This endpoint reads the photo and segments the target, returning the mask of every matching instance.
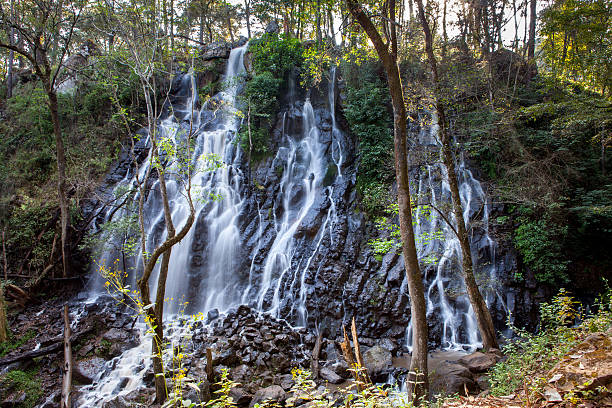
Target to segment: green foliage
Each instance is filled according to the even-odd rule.
[[[537,281],[547,283],[555,286],[561,283],[567,283],[568,279],[567,271],[568,261],[563,252],[564,244],[568,231],[568,227],[557,224],[549,219],[533,219],[523,216],[518,219],[520,224],[515,231],[514,239],[515,245],[522,257],[524,261],[534,272]]]
[[[243,150],[247,151],[251,150],[251,158],[257,161],[265,157],[270,153],[269,140],[269,131],[261,128],[251,129],[251,140],[249,141],[248,129],[242,130],[239,134],[239,142]],[[252,144],[252,150],[251,147],[251,142]]]
[[[38,401],[42,397],[43,393],[40,381],[37,377],[38,373],[37,367],[26,371],[14,370],[8,372],[0,377],[0,396],[3,400],[11,395],[25,394],[24,400],[16,405],[17,408],[31,408],[35,407]]]
[[[243,96],[251,108],[251,115],[253,118],[266,119],[266,122],[270,123],[270,117],[275,113],[278,108],[278,102],[277,98],[283,80],[274,76],[273,72],[265,71],[259,74],[255,74],[245,85]]]
[[[267,156],[271,150],[270,146],[269,135],[276,118],[275,114],[278,109],[278,100],[281,94],[281,87],[294,67],[299,70],[303,63],[303,50],[299,40],[274,33],[265,33],[260,38],[253,40],[249,43],[249,50],[252,54],[253,74],[246,84],[240,98],[245,105],[243,114],[246,118],[238,139],[241,147],[249,152],[252,159],[259,160]]]
[[[607,91],[609,97],[612,90],[612,12],[612,7],[609,1],[603,0],[554,0],[541,12],[541,20],[542,50],[546,68],[557,78],[575,81],[599,90],[603,93]]]
[[[23,345],[36,336],[37,332],[31,329],[21,336],[17,337],[10,333],[7,341],[0,343],[0,357],[4,357],[12,351],[17,349]]]
[[[611,162],[608,158],[612,131],[612,106],[610,102],[576,84],[571,85],[539,76],[527,85],[517,86],[514,101],[497,101],[497,107],[494,111],[477,100],[455,105],[458,110],[456,128],[466,141],[465,146],[471,157],[495,183],[498,194],[502,200],[530,210],[530,214],[515,213],[509,225],[517,225],[514,239],[526,265],[533,269],[539,282],[545,282],[556,286],[572,280],[586,268],[597,274],[602,274],[612,266],[612,257],[606,249],[612,245],[612,208],[610,204],[612,197]],[[578,282],[585,289],[587,282]]]
[[[489,374],[492,395],[508,395],[520,388],[526,390],[532,397],[540,393],[546,383],[548,371],[583,338],[585,334],[594,331],[605,331],[612,327],[612,306],[609,288],[600,298],[600,308],[596,315],[585,318],[582,324],[576,328],[567,327],[580,317],[577,311],[580,304],[562,288],[558,295],[549,303],[543,303],[540,308],[541,320],[540,330],[536,335],[510,325],[519,338],[509,342],[502,348],[507,358],[493,367]]]
[[[303,51],[301,43],[298,39],[287,36],[283,34],[271,33],[264,33],[260,38],[253,40],[249,43],[249,50],[252,54],[253,58],[253,68],[256,73],[270,72],[275,78],[284,79],[292,68],[300,68],[303,61]]]
[[[6,227],[7,258],[9,269],[27,274],[45,267],[49,260],[56,225],[47,225],[53,216],[57,200],[55,141],[46,95],[39,82],[33,81],[15,88],[13,97],[6,102],[5,118],[0,125],[4,137],[0,141],[0,228]],[[75,93],[71,95],[58,94],[58,102],[60,121],[67,159],[67,182],[73,198],[78,200],[89,193],[101,175],[106,172],[119,147],[119,142],[126,129],[113,118],[110,91],[103,83],[93,81],[80,83]],[[30,254],[25,261],[21,269],[25,254]]]
[[[363,199],[362,203],[369,214],[380,214],[389,203],[389,187],[394,177],[393,166],[393,141],[391,116],[388,111],[389,101],[389,94],[387,89],[379,78],[367,71],[358,75],[362,79],[354,86],[348,85],[344,112],[352,133],[356,135],[359,142],[359,150],[360,162],[357,180],[357,188]]]
[[[229,369],[223,368],[221,371],[221,377],[220,381],[216,385],[220,388],[214,393],[217,397],[206,404],[207,407],[214,408],[232,408],[237,406],[230,395],[231,389],[240,384],[234,382],[229,379]]]

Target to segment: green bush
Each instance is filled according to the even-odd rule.
[[[510,341],[502,348],[507,358],[493,367],[489,374],[492,395],[508,395],[513,393],[518,389],[525,390],[534,396],[540,394],[548,378],[545,378],[549,370],[555,366],[563,356],[569,352],[584,336],[593,331],[605,331],[612,327],[612,304],[609,290],[600,297],[599,310],[595,315],[586,317],[580,316],[577,311],[580,305],[562,288],[551,303],[542,303],[540,309],[541,320],[539,333],[535,334],[511,326],[518,338]],[[580,326],[574,328],[570,327],[576,320],[582,317],[583,321]]]
[[[568,277],[567,272],[568,262],[563,252],[564,242],[568,232],[568,227],[559,225],[548,219],[533,220],[526,217],[519,217],[520,224],[515,231],[514,242],[525,263],[533,270],[537,281],[557,286],[561,283],[568,283]]]
[[[382,213],[388,204],[389,188],[394,177],[393,140],[391,116],[387,109],[390,97],[387,89],[379,78],[364,74],[360,86],[348,86],[344,112],[352,132],[356,135],[359,142],[359,170],[357,178],[357,187],[362,198],[362,202],[366,211],[371,214]]]
[[[253,68],[256,73],[271,72],[275,78],[282,79],[287,75],[292,68],[301,68],[303,61],[303,49],[301,43],[298,39],[287,36],[283,34],[271,33],[265,33],[260,38],[253,40],[249,43],[249,50],[253,56]]]
[[[25,399],[16,405],[17,408],[30,408],[35,407],[38,400],[42,397],[43,392],[39,378],[37,380],[38,369],[31,369],[26,371],[14,370],[8,372],[0,377],[0,398],[4,399],[12,394],[19,393],[25,393]]]
[[[300,68],[303,63],[303,50],[299,40],[283,35],[272,33],[266,33],[259,38],[251,41],[249,45],[249,50],[252,54],[253,68],[253,73],[244,88],[241,98],[244,104],[244,115],[251,115],[245,121],[239,135],[239,143],[243,149],[249,150],[248,126],[250,125],[252,147],[251,158],[257,160],[264,158],[270,151],[270,145],[269,135],[275,120],[275,114],[278,109],[278,99],[281,92],[281,88],[292,68]]]

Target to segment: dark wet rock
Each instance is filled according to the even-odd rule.
[[[366,369],[367,368],[369,376],[376,376],[387,371],[391,367],[392,363],[392,355],[390,351],[382,347],[377,345],[369,349],[363,353],[363,358]]]
[[[244,388],[240,387],[233,387],[230,391],[229,395],[235,403],[239,406],[244,407],[249,406],[249,404],[253,398],[253,395],[247,392]]]
[[[397,352],[400,348],[396,341],[394,339],[390,338],[384,338],[379,341],[378,344],[380,346],[384,349],[387,350],[392,353],[392,354]]]
[[[468,393],[473,394],[479,392],[479,387],[475,380],[471,371],[464,366],[454,362],[447,361],[440,363],[431,377],[431,383],[430,385],[432,394],[442,394],[449,395],[456,394],[465,395],[465,391],[467,388]]]
[[[322,369],[321,367],[319,374],[321,378],[333,384],[339,384],[345,381],[344,380],[344,379],[333,371],[331,368],[327,367],[323,367]]]
[[[252,408],[257,404],[268,400],[276,402],[281,402],[286,398],[286,394],[282,387],[278,385],[274,385],[258,390],[253,397],[250,403],[249,407]]]
[[[199,57],[202,61],[206,61],[214,59],[221,58],[227,59],[229,57],[232,47],[230,43],[225,42],[221,41],[217,41],[208,44],[200,48]]]
[[[269,34],[276,33],[280,32],[279,31],[279,26],[277,21],[273,20],[266,25],[265,32]]]
[[[456,362],[463,365],[468,368],[471,372],[476,373],[480,373],[486,371],[496,364],[502,356],[495,352],[489,352],[485,353],[481,352],[476,352],[469,355],[463,357]]]
[[[288,391],[292,388],[295,382],[294,383],[293,376],[290,374],[285,374],[280,376],[278,380],[279,384],[283,389],[283,390]]]

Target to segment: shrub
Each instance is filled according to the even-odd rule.
[[[519,217],[520,224],[515,231],[514,241],[517,249],[521,255],[524,261],[534,272],[535,277],[538,282],[547,283],[557,287],[560,283],[568,282],[567,268],[569,262],[566,258],[563,252],[564,242],[568,232],[568,227],[557,224],[548,218],[536,220],[531,219],[527,217]]]
[[[303,61],[303,51],[302,46],[299,40],[282,34],[272,33],[265,33],[259,39],[253,40],[249,43],[249,50],[253,55],[253,68],[256,73],[270,72],[275,77],[281,79],[285,77],[293,67],[300,68]]]
[[[40,382],[37,378],[37,373],[38,369],[31,369],[27,371],[14,370],[7,373],[0,377],[0,397],[3,399],[14,393],[25,393],[25,399],[16,405],[17,408],[30,408],[34,407],[43,394],[42,388]]]
[[[388,204],[388,191],[394,175],[393,168],[393,145],[392,124],[387,108],[389,104],[389,93],[378,77],[370,77],[364,74],[364,81],[358,86],[348,88],[344,112],[352,132],[356,135],[359,142],[359,170],[357,178],[357,188],[362,197],[362,202],[366,211],[370,214],[380,214]]]
[[[563,355],[567,354],[589,331],[604,331],[612,327],[612,306],[609,288],[600,298],[599,310],[596,315],[585,318],[581,325],[575,328],[567,327],[574,323],[576,319],[582,318],[578,313],[579,304],[562,288],[551,303],[542,303],[540,309],[540,330],[536,335],[510,325],[519,339],[510,341],[502,348],[507,358],[493,367],[489,374],[492,395],[508,395],[520,388],[528,392],[528,399],[542,392],[548,371],[556,365]]]

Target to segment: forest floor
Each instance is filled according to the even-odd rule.
[[[506,407],[510,408],[527,407],[581,407],[585,408],[604,407],[612,407],[612,328],[604,333],[600,332],[590,334],[580,343],[563,356],[559,362],[549,371],[540,373],[521,389],[508,396],[495,397],[490,395],[484,396],[469,396],[446,402],[443,407]]]

